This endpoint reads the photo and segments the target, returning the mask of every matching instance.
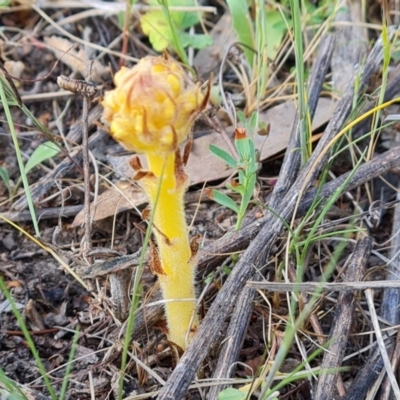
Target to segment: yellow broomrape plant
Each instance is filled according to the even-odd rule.
[[[115,76],[115,89],[106,93],[103,102],[105,119],[109,122],[112,136],[128,149],[147,155],[148,170],[143,170],[137,158],[131,164],[136,171],[135,179],[139,181],[149,199],[150,205],[154,208],[153,231],[158,247],[152,250],[151,268],[158,276],[165,301],[165,307],[170,341],[184,349],[197,328],[196,303],[194,290],[195,256],[191,250],[184,210],[184,195],[189,184],[189,180],[183,169],[179,147],[186,140],[195,119],[205,106],[207,99],[202,93],[199,86],[191,81],[183,69],[172,58],[165,57],[146,57],[131,69],[123,67]]]

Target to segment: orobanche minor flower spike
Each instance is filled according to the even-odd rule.
[[[136,171],[135,179],[139,181],[147,195],[154,212],[153,231],[159,249],[152,249],[151,265],[152,271],[158,275],[163,294],[166,301],[165,307],[170,341],[185,349],[198,324],[195,308],[196,303],[194,290],[195,256],[190,244],[184,210],[184,195],[190,181],[184,171],[179,147],[187,139],[193,122],[206,105],[208,96],[203,95],[199,86],[191,81],[180,65],[169,57],[146,57],[131,69],[123,67],[115,76],[115,89],[106,93],[103,102],[105,119],[110,123],[110,130],[113,137],[128,149],[146,154],[149,170],[143,170],[138,159],[130,163]]]

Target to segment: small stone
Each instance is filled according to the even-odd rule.
[[[13,237],[13,233],[8,233],[10,234],[5,235],[2,241],[3,244],[6,249],[10,251],[16,248],[16,243]]]

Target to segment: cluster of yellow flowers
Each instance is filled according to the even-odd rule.
[[[202,104],[204,98],[199,87],[190,80],[180,65],[169,58],[159,57],[145,57],[132,70],[124,67],[114,77],[116,89],[106,93],[103,102],[105,119],[110,123],[110,130],[115,139],[124,145],[127,149],[142,153],[147,153],[151,152],[164,153],[175,151],[186,138],[195,119],[201,110]]]

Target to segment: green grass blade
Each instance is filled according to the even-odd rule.
[[[4,167],[0,166],[0,177],[3,181],[8,190],[9,194],[10,196],[11,194],[11,188],[10,183],[9,176],[8,172]]]
[[[19,145],[18,140],[10,110],[8,100],[4,89],[3,80],[0,80],[0,97],[6,116],[16,153],[19,168],[27,200],[30,213],[35,231],[36,236],[40,237],[40,233],[36,216],[36,214],[31,196],[30,191],[29,185],[25,171],[25,169]]]
[[[78,326],[73,338],[73,342],[72,343],[66,370],[65,373],[60,393],[59,400],[63,400],[67,391],[69,382],[69,378],[71,373],[73,362],[77,348],[77,344],[80,334],[79,336],[80,331],[79,326]]]
[[[7,396],[4,399],[21,400],[27,400],[27,397],[25,395],[21,390],[16,383],[9,379],[5,374],[2,368],[0,366],[0,387],[6,388],[3,390],[0,389],[0,399],[3,399],[3,397],[3,396]],[[12,397],[7,397],[10,395]]]
[[[21,314],[16,306],[12,297],[2,277],[0,275],[0,289],[10,304],[14,315],[16,317],[18,324],[21,329],[28,344],[30,350],[35,360],[37,366],[39,370],[44,381],[46,387],[52,399],[53,400],[57,400],[55,393],[41,359],[30,334]]]
[[[168,5],[168,0],[159,0],[160,3],[162,7],[163,12],[168,23],[172,34],[172,38],[173,42],[172,45],[182,61],[184,63],[190,68],[190,64],[187,55],[181,42],[179,38],[178,32],[171,15]]]
[[[293,28],[296,72],[297,94],[298,108],[300,128],[300,137],[302,160],[302,165],[305,165],[311,153],[311,144],[309,135],[308,116],[308,109],[306,96],[305,83],[304,58],[303,33],[302,31],[300,9],[300,0],[289,0],[293,18]]]

